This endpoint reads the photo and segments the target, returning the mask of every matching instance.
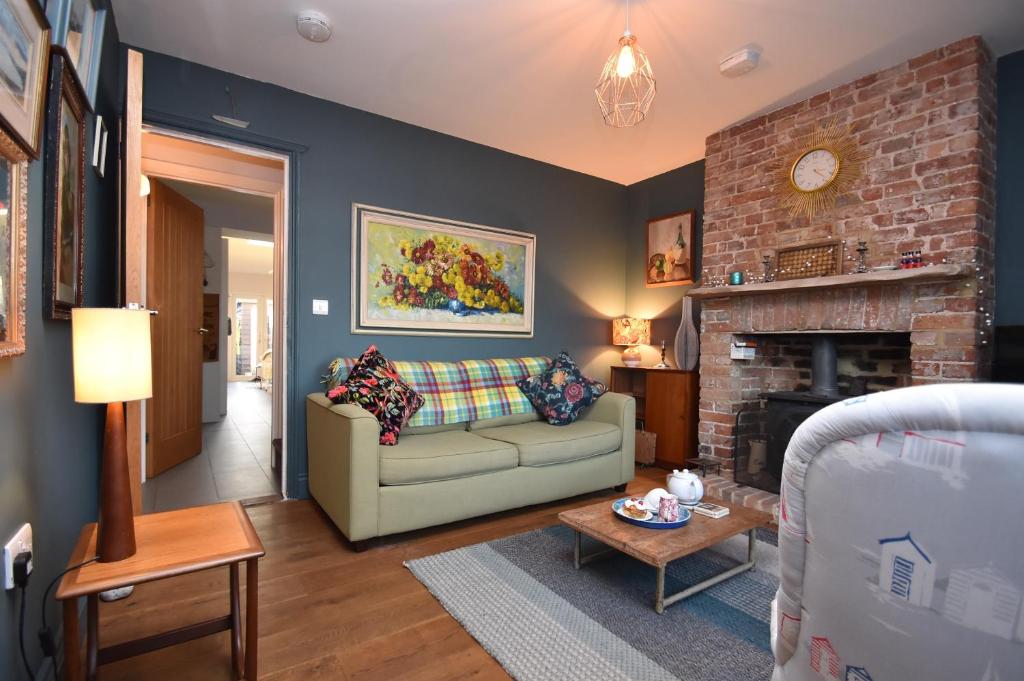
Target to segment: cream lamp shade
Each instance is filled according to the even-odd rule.
[[[629,346],[642,345],[649,345],[651,336],[651,321],[647,319],[640,319],[628,317],[613,319],[612,344]]]
[[[152,397],[152,372],[150,315],[148,311],[110,308],[73,308],[72,313],[72,341],[75,401],[81,403],[107,403],[139,400]]]

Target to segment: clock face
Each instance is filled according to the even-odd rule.
[[[812,192],[820,189],[830,184],[838,174],[839,164],[838,158],[831,150],[821,148],[808,151],[797,160],[792,169],[791,176],[791,182],[799,190],[805,192]]]

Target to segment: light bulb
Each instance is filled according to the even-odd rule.
[[[616,72],[620,78],[628,78],[636,71],[636,60],[631,45],[627,43],[620,48],[616,66]]]

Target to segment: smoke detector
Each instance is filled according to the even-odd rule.
[[[318,43],[327,41],[332,36],[332,28],[330,20],[323,13],[313,10],[307,10],[299,13],[296,18],[296,27],[299,34],[303,37],[310,41]]]
[[[720,73],[725,76],[731,78],[740,76],[756,68],[759,62],[760,52],[757,48],[751,47],[747,47],[727,57],[719,63]]]

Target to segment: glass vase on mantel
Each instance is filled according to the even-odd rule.
[[[699,335],[695,320],[695,314],[699,314],[699,307],[694,304],[694,299],[684,295],[682,302],[682,309],[681,322],[677,331],[673,350],[677,369],[691,371],[696,368],[699,355]]]

